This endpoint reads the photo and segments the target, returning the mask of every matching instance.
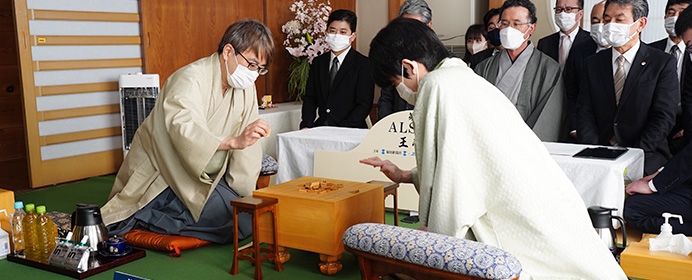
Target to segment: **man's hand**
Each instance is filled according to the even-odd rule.
[[[388,160],[382,160],[377,157],[370,157],[372,158],[363,159],[358,162],[376,167],[379,167],[381,172],[385,174],[389,179],[396,183],[413,183],[412,178],[411,171],[406,171],[402,170],[397,166]]]
[[[222,141],[222,142],[219,146],[219,150],[240,150],[252,145],[261,138],[269,136],[271,131],[267,122],[261,119],[257,119],[257,120],[249,124],[238,137],[228,137]]]
[[[649,186],[649,181],[651,181],[659,172],[655,173],[641,179],[635,181],[626,186],[625,190],[629,195],[640,194],[652,194],[653,192]]]

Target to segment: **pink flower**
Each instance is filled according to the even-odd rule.
[[[287,35],[286,39],[283,43],[289,53],[295,57],[307,57],[310,63],[313,58],[329,51],[329,46],[325,43],[323,38],[327,27],[328,16],[332,9],[329,0],[307,0],[307,3],[301,0],[297,0],[288,9],[295,13],[295,18],[285,23],[282,27],[282,32]]]

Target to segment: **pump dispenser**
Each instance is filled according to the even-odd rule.
[[[661,230],[660,234],[655,238],[649,238],[649,247],[650,251],[665,251],[675,253],[686,256],[692,251],[692,242],[683,234],[672,234],[673,229],[669,222],[669,218],[678,218],[680,223],[683,224],[683,219],[681,215],[672,214],[667,212],[662,214],[665,220],[660,228]]]
[[[672,227],[669,223],[669,218],[673,217],[674,218],[678,218],[681,225],[682,223],[683,225],[683,220],[681,215],[678,215],[665,212],[661,215],[663,216],[665,220],[664,224],[661,224],[659,237],[673,236],[672,232],[673,228]]]

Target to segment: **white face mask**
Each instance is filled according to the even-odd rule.
[[[339,34],[327,34],[325,39],[326,43],[330,46],[331,50],[336,52],[344,50],[348,47],[349,47],[351,43],[350,40],[351,36],[347,36]]]
[[[555,21],[557,25],[560,29],[562,31],[567,31],[573,28],[576,24],[577,23],[576,18],[576,14],[574,13],[569,13],[562,11],[564,12],[558,13],[560,14],[555,14]]]
[[[665,24],[665,28],[669,36],[675,37],[677,36],[675,30],[675,25],[678,18],[677,16],[673,16],[664,19]]]
[[[637,20],[631,24],[611,23],[605,24],[604,29],[603,36],[610,45],[614,47],[620,47],[624,45],[632,39],[632,37],[629,33],[630,27],[638,22]]]
[[[512,27],[506,27],[500,31],[500,37],[502,45],[505,49],[511,50],[515,50],[519,48],[526,40],[524,36],[530,29],[530,28],[524,33]]]
[[[249,88],[254,85],[255,82],[259,75],[258,71],[253,71],[244,66],[239,64],[236,55],[233,55],[236,61],[237,66],[235,71],[231,74],[228,69],[229,69],[228,64],[226,60],[227,80],[230,86],[237,89],[245,89]]]
[[[401,81],[396,87],[396,89],[400,97],[406,101],[408,103],[412,105],[415,105],[417,97],[418,92],[415,92],[406,86],[403,81],[404,81],[404,71],[403,62],[402,64],[402,68]],[[416,78],[418,84],[419,81],[418,78],[418,74],[416,74]]]
[[[475,42],[470,44],[470,51],[472,55],[476,54],[486,49],[487,49],[487,41],[483,41],[485,42]]]
[[[591,29],[590,34],[592,39],[596,42],[598,46],[603,47],[605,47],[609,45],[609,44],[605,39],[603,35],[603,24],[601,23],[591,24]]]

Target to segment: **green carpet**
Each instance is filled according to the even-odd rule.
[[[162,252],[147,250],[147,256],[143,258],[88,278],[89,279],[112,279],[115,270],[151,279],[253,279],[254,267],[247,261],[239,261],[239,275],[229,275],[233,254],[233,244],[226,245],[211,245],[183,252],[181,258],[173,258]],[[47,206],[48,211],[59,211],[69,213],[75,210],[75,203],[84,203],[104,205],[114,180],[114,176],[92,178],[84,181],[34,191],[16,196],[16,200]],[[334,276],[321,275],[318,267],[319,259],[318,254],[293,249],[289,249],[291,256],[290,260],[283,265],[283,272],[274,271],[273,263],[265,262],[261,265],[264,279],[360,279],[360,274],[355,257],[345,251],[342,257],[343,270]],[[68,277],[0,259],[0,273],[3,279],[73,279]],[[387,212],[386,219],[387,224],[393,224],[393,213]],[[399,223],[403,227],[418,228],[418,224]],[[400,219],[406,216],[400,214]],[[242,243],[249,242],[249,238]]]

